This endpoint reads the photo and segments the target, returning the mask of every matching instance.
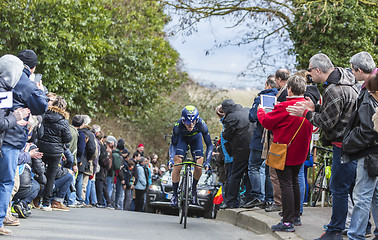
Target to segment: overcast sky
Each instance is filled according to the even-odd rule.
[[[239,29],[226,29],[226,24],[222,20],[212,19],[212,21],[203,21],[198,24],[198,31],[187,36],[177,35],[169,38],[172,46],[179,52],[184,64],[184,68],[195,81],[203,85],[212,85],[221,88],[237,88],[262,89],[266,76],[272,73],[277,69],[282,67],[282,63],[276,63],[277,66],[272,66],[269,74],[253,74],[246,77],[240,76],[240,73],[246,71],[248,64],[253,57],[256,57],[258,51],[255,47],[250,45],[237,47],[230,46],[213,50],[208,54],[205,53],[214,46],[215,42],[220,43],[225,40],[233,38],[234,34],[238,34]],[[290,64],[294,64],[294,57],[286,59]],[[170,24],[175,24],[174,19]],[[256,69],[257,72],[262,69]]]

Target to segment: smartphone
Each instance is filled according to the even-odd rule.
[[[39,83],[40,82],[42,78],[42,74],[38,73],[36,74],[35,75],[34,82],[37,83]]]
[[[273,109],[276,102],[276,97],[274,96],[266,95],[262,95],[260,96],[261,98],[261,102],[262,106],[269,109]]]

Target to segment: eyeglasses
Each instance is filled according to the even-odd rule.
[[[313,67],[306,70],[311,73],[312,69],[317,69],[317,67]]]

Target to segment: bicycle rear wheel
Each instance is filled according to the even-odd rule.
[[[184,228],[186,228],[187,222],[187,218],[189,202],[189,183],[190,179],[189,174],[190,168],[189,170],[187,165],[185,171],[185,193],[184,210]]]
[[[324,179],[325,176],[324,165],[322,165],[319,170],[316,177],[313,185],[312,190],[310,201],[310,206],[315,207],[317,202],[320,198],[322,190],[322,186]]]

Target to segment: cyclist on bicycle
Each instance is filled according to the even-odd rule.
[[[169,151],[170,158],[169,163],[170,168],[175,164],[180,164],[185,157],[189,144],[193,159],[195,156],[196,164],[203,165],[203,154],[202,136],[207,146],[206,155],[206,161],[203,166],[207,169],[210,167],[210,160],[212,155],[213,147],[206,123],[199,117],[199,113],[196,107],[192,106],[185,106],[182,111],[180,120],[178,120],[173,129],[172,139]],[[178,189],[180,178],[181,165],[176,165],[172,171],[173,196],[170,203],[172,207],[178,207]],[[198,204],[197,193],[197,184],[202,174],[202,168],[199,166],[195,166],[193,175],[192,192],[193,197],[192,202],[194,204]]]

